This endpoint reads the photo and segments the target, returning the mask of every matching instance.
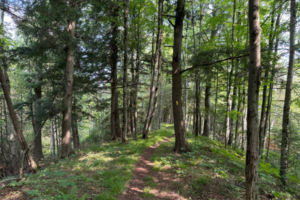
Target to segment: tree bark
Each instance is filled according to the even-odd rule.
[[[127,37],[128,33],[128,22],[129,0],[124,0],[124,57],[123,76],[123,125],[122,138],[122,142],[125,143],[127,139],[127,123],[128,125],[127,118],[127,78],[127,74],[128,56],[128,41]]]
[[[118,98],[118,91],[117,87],[118,83],[117,76],[118,53],[117,39],[118,31],[118,26],[116,22],[112,20],[111,24],[112,28],[112,37],[110,42],[111,54],[111,106],[111,139],[114,140],[118,138],[121,136],[119,128],[120,127],[119,123]],[[118,18],[119,6],[115,4],[112,13],[113,18]]]
[[[249,14],[250,42],[250,59],[249,70],[248,93],[248,103],[247,126],[247,141],[246,164],[245,174],[246,176],[246,200],[258,200],[259,198],[258,186],[259,186],[258,168],[259,158],[259,132],[258,127],[259,123],[258,116],[258,107],[259,93],[261,73],[261,62],[260,64],[261,52],[260,44],[261,30],[259,20],[259,0],[249,0]]]
[[[210,106],[211,90],[211,82],[210,77],[207,77],[205,93],[205,114],[204,125],[203,136],[209,137],[210,135]]]
[[[290,111],[291,97],[293,81],[293,77],[295,57],[295,48],[294,50],[295,42],[295,37],[296,15],[296,5],[295,0],[291,0],[290,3],[290,48],[289,63],[286,87],[284,106],[283,114],[282,127],[282,134],[281,151],[280,170],[280,174],[283,185],[286,185],[286,176],[288,168],[288,163],[289,141],[290,137],[289,139],[290,134],[289,133],[289,127],[290,117],[289,119]]]
[[[184,121],[185,119],[186,130],[188,130],[188,91],[190,91],[186,88],[188,88],[188,80],[189,79],[185,78],[185,106],[184,111],[185,109],[184,115],[185,113]],[[189,24],[187,20],[186,25],[185,42],[185,51],[183,59],[184,58],[183,64],[184,62],[184,69],[188,68],[187,67],[187,58],[188,52],[187,54],[188,44],[188,32]]]
[[[62,125],[62,139],[61,154],[61,158],[64,158],[69,156],[71,152],[71,128],[72,106],[72,97],[74,69],[75,60],[74,59],[74,51],[75,47],[73,39],[75,35],[75,27],[76,23],[75,20],[69,20],[68,23],[68,33],[70,34],[71,40],[66,49],[66,64],[65,77],[66,83],[65,87],[64,104],[63,116]],[[75,2],[72,3],[75,4]]]
[[[35,160],[39,159],[44,158],[42,150],[42,138],[41,119],[40,113],[41,111],[41,103],[39,102],[42,97],[42,90],[41,83],[42,79],[38,74],[38,68],[36,68],[36,81],[35,81],[37,85],[34,89],[35,96],[34,97],[34,104],[35,102],[34,111],[34,124],[33,126],[35,135],[38,135],[35,137],[34,144],[34,148],[33,153],[34,151],[34,156]]]
[[[130,123],[131,133],[134,133],[134,111],[133,107],[134,95],[134,87],[135,81],[134,64],[134,52],[132,49],[131,58],[131,63],[132,61],[131,69],[132,85],[130,93]]]
[[[190,150],[188,144],[186,136],[185,128],[185,124],[183,119],[182,102],[181,98],[182,94],[181,85],[182,87],[181,78],[181,62],[182,42],[183,22],[184,18],[184,14],[185,0],[178,0],[177,2],[174,32],[173,58],[172,61],[172,94],[173,116],[174,120],[175,138],[175,143],[174,152],[185,152]]]

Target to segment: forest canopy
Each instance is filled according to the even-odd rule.
[[[117,192],[109,193],[113,199],[127,199],[119,196],[131,186],[131,173],[136,178],[135,169],[144,150],[147,154],[150,141],[156,143],[166,137],[161,146],[156,146],[158,153],[151,152],[155,163],[163,148],[168,156],[159,161],[172,167],[172,161],[177,162],[174,171],[184,180],[191,171],[187,166],[198,172],[206,168],[202,162],[219,165],[222,159],[230,159],[241,171],[234,187],[239,187],[236,199],[251,199],[269,198],[294,199],[300,197],[300,174],[297,169],[300,162],[300,143],[299,126],[300,110],[298,66],[299,44],[299,1],[293,0],[129,0],[15,0],[1,0],[0,7],[0,81],[1,85],[0,118],[0,180],[0,189],[6,192],[10,181],[26,185],[31,183],[28,174],[38,176],[46,170],[49,163],[58,163],[70,160],[77,156],[79,161],[86,152],[97,152],[97,157],[90,166],[101,167],[105,159],[118,162],[120,154],[127,152],[136,147],[133,161],[124,161],[132,171],[122,180],[110,180],[124,185]],[[186,183],[191,188],[182,195],[186,198],[191,194],[200,193],[192,199],[209,199],[213,197],[212,193],[201,196],[212,180],[220,183],[219,178],[206,177]],[[66,192],[60,190],[58,199],[70,194],[69,199],[85,198],[94,199],[88,194],[81,196],[81,188],[74,183]],[[100,161],[100,151],[113,153],[115,148],[122,152]],[[107,170],[101,168],[100,176],[93,181],[108,180]],[[187,156],[191,159],[182,163],[171,159],[177,155],[184,160]],[[226,169],[229,165],[224,164],[225,173],[234,174],[234,168]],[[39,189],[33,196],[47,195],[45,191]],[[225,179],[230,177],[217,170],[213,171]],[[158,182],[144,177],[144,182]],[[273,184],[277,191],[272,191],[268,184]],[[105,196],[97,199],[111,199]],[[179,169],[187,172],[178,173]],[[56,196],[50,192],[49,197]]]

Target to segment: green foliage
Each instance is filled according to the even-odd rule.
[[[28,197],[40,196],[40,194],[39,190],[26,190],[26,193],[30,196]]]
[[[205,187],[209,185],[211,181],[211,178],[208,176],[203,176],[198,179],[192,182],[191,185],[194,190],[201,191],[204,189],[205,189]]]

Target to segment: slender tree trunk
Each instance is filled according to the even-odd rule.
[[[162,16],[163,12],[163,0],[159,0],[158,9],[159,14],[158,19],[158,28],[155,54],[154,63],[154,68],[153,68],[151,84],[150,91],[150,95],[149,106],[143,132],[143,138],[145,139],[149,137],[149,134],[152,120],[154,116],[155,110],[157,106],[157,100],[159,89],[160,78],[161,66],[162,50],[163,34],[163,30],[161,26],[163,25],[163,20]]]
[[[160,96],[160,104],[158,112],[158,129],[161,129],[162,115],[163,105],[163,101],[164,95],[163,88],[162,88],[164,80],[163,79],[163,73],[162,75],[161,85]]]
[[[76,130],[74,121],[75,115],[76,114],[72,113],[71,126],[72,124],[72,137],[73,145],[73,149],[77,149],[77,143],[76,139],[77,139],[75,135],[76,135]]]
[[[232,66],[230,71],[228,79],[227,94],[226,98],[227,104],[226,109],[225,126],[225,147],[227,150],[229,136],[230,134],[230,119],[229,115],[230,111],[230,101],[231,103],[230,97],[232,81],[233,67],[234,66]]]
[[[123,143],[126,142],[127,138],[127,123],[128,125],[127,118],[127,78],[127,74],[128,56],[128,43],[127,39],[128,31],[128,18],[129,4],[129,0],[124,0],[124,57],[123,76],[123,124],[122,141]]]
[[[269,91],[267,108],[266,117],[268,121],[269,125],[269,130],[271,127],[271,120],[270,122],[271,114],[272,99],[273,91],[273,83],[275,75],[276,69],[276,62],[273,62],[273,64],[270,60],[270,66],[272,66],[271,73],[271,78],[269,87]],[[275,28],[274,33],[271,40],[273,41],[275,37],[278,28],[279,28],[281,16],[281,9],[280,7],[277,17],[276,24]],[[266,140],[267,134],[267,123],[264,127],[263,133],[264,137],[263,138],[262,149],[266,148],[265,147]],[[278,50],[279,34],[277,34],[275,45],[275,55],[277,55]],[[279,4],[281,2],[280,0]],[[281,95],[281,90],[280,93]],[[270,136],[270,133],[269,134]],[[269,151],[269,148],[268,149]],[[263,154],[262,155],[263,157]]]
[[[267,89],[268,87],[266,83],[263,88],[263,93],[262,102],[261,113],[259,129],[260,143],[260,157],[262,154],[263,147],[264,141],[264,135],[267,118],[266,108],[267,94]],[[273,14],[271,22],[271,24],[269,36],[269,50],[268,52],[269,58],[272,51],[273,45],[273,41],[272,37],[273,33],[274,20],[275,15]],[[268,81],[269,77],[269,72],[271,65],[271,61],[268,63],[270,63],[266,68],[264,79],[266,79],[263,81]],[[272,7],[275,8],[275,6],[276,2],[274,2]]]
[[[55,156],[55,141],[54,130],[53,121],[51,118],[50,123],[51,123],[50,138],[50,148],[51,156]]]
[[[64,106],[63,114],[62,127],[62,139],[61,154],[61,158],[64,158],[70,155],[71,149],[71,128],[72,106],[72,94],[73,86],[74,66],[75,62],[74,57],[74,49],[76,48],[73,43],[72,41],[71,43],[67,45],[66,52],[66,64],[65,77],[66,83],[65,87]],[[75,20],[69,20],[68,23],[68,31],[70,35],[71,38],[73,39],[75,35],[75,27],[76,23]],[[73,4],[75,4],[74,1]]]
[[[204,125],[203,136],[209,137],[210,133],[210,106],[211,90],[211,79],[209,75],[207,78],[206,84],[205,97],[205,116]]]
[[[215,101],[215,105],[214,120],[214,128],[213,139],[215,140],[217,132],[216,127],[217,110],[218,95],[219,81],[219,68],[217,69],[216,80],[217,78],[216,83],[216,87],[215,91],[216,91]]]
[[[182,87],[181,78],[181,60],[182,42],[183,22],[184,18],[184,14],[185,0],[178,0],[177,2],[174,32],[173,58],[172,61],[172,93],[173,115],[174,119],[175,139],[175,143],[174,152],[184,152],[189,151],[189,147],[187,141],[184,122],[183,118],[182,103],[181,96],[182,98],[182,94],[181,85]]]
[[[258,186],[259,186],[258,168],[259,158],[259,132],[258,128],[259,123],[258,116],[258,107],[259,93],[261,73],[261,65],[260,61],[261,53],[260,43],[261,31],[259,20],[259,0],[249,0],[249,15],[250,41],[250,59],[249,70],[248,93],[248,104],[247,127],[247,141],[246,164],[245,174],[246,176],[246,200],[258,200],[259,198]]]
[[[245,125],[246,107],[246,84],[245,86],[246,82],[246,75],[244,78],[243,95],[242,93],[243,99],[243,103],[242,114],[243,112],[242,119],[242,142],[241,147],[242,151],[244,151],[245,143],[245,127],[244,123]]]
[[[289,142],[289,127],[290,117],[289,119],[290,111],[291,97],[293,81],[293,77],[295,57],[295,48],[294,50],[295,42],[295,37],[296,15],[296,5],[295,0],[291,0],[290,3],[290,50],[289,63],[286,87],[284,106],[283,114],[282,127],[282,133],[281,152],[280,169],[280,173],[281,179],[283,184],[286,185],[286,176],[288,168],[288,162]]]
[[[236,106],[237,92],[237,71],[235,71],[234,79],[234,83],[233,92],[231,100],[232,104],[231,108],[231,112],[236,110]],[[234,137],[234,133],[235,121],[233,117],[230,117],[230,131],[228,143],[229,146],[232,146]]]
[[[135,132],[134,131],[134,112],[133,108],[134,94],[134,86],[135,82],[134,65],[134,60],[133,55],[134,57],[134,53],[132,50],[131,56],[131,60],[132,64],[131,68],[132,84],[130,95],[130,123],[131,133]]]
[[[198,136],[200,132],[201,135],[201,123],[202,121],[200,111],[200,100],[201,96],[200,87],[200,78],[199,80],[200,73],[199,68],[196,68],[195,71],[195,83],[196,87],[195,96],[195,118],[194,120],[195,124],[195,128],[194,132],[195,136]],[[195,28],[194,5],[193,7],[194,0],[192,2],[192,18],[193,36],[193,50],[195,56],[196,48],[196,39]],[[202,19],[201,17],[200,24],[200,31],[201,33]],[[200,128],[199,125],[199,115],[200,117]],[[199,47],[201,44],[201,40],[199,43]]]
[[[18,120],[17,115],[15,112],[12,102],[9,90],[9,84],[8,86],[5,80],[2,68],[0,66],[0,81],[1,85],[7,105],[12,122],[19,142],[21,146],[23,151],[26,151],[26,158],[30,167],[31,167],[32,172],[36,170],[37,170],[37,166],[32,156],[28,150],[28,146],[23,134]]]
[[[234,48],[235,30],[235,16],[236,4],[236,0],[234,0],[233,7],[232,25],[232,36],[231,40],[232,50],[232,57],[234,57]],[[231,146],[233,142],[234,128],[234,119],[232,118],[231,117],[229,121],[230,125],[229,132],[229,136],[228,145]],[[235,99],[237,87],[236,86],[237,76],[235,73],[234,87],[233,91],[232,104],[231,111],[228,112],[230,112],[235,110],[236,101],[236,97]],[[236,71],[235,68],[235,59],[232,59],[232,71]],[[230,81],[229,87],[231,87],[231,79]],[[229,77],[231,78],[231,76]],[[230,89],[229,90],[230,92]]]
[[[60,136],[59,138],[60,134],[58,128],[58,123],[57,125],[56,116],[54,119],[55,128],[56,140],[57,154],[58,158],[60,155],[60,151],[59,146],[60,148]]]
[[[235,148],[238,148],[239,144],[239,131],[238,133],[239,129],[239,126],[240,122],[239,124],[240,117],[238,113],[236,116],[237,118],[235,132]],[[238,91],[238,104],[237,111],[240,112],[241,110],[241,90],[239,86]]]
[[[185,113],[184,121],[185,119],[186,128],[188,131],[188,91],[190,91],[186,88],[188,88],[188,80],[189,79],[185,78],[185,110],[184,115]],[[187,67],[187,58],[188,52],[187,54],[188,44],[188,34],[189,24],[187,20],[186,25],[185,42],[185,51],[183,59],[184,58],[183,64],[184,62],[184,69],[188,68]]]
[[[133,103],[134,113],[134,119],[135,135],[135,139],[137,139],[137,135],[139,131],[138,124],[138,108],[137,110],[138,104],[138,88],[139,84],[140,64],[140,23],[138,19],[137,28],[136,26],[137,33],[136,40],[137,40],[136,53],[136,66],[135,70],[136,70],[135,76],[134,93],[134,99]],[[141,8],[139,8],[138,13],[138,18],[140,17]]]

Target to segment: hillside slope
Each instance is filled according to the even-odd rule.
[[[130,140],[128,144],[122,144],[118,141],[106,143],[101,145],[95,144],[66,160],[52,160],[44,161],[44,169],[33,175],[27,175],[26,180],[19,182],[11,182],[4,187],[0,188],[0,199],[90,199],[101,200],[128,199],[127,191],[139,190],[131,194],[131,199],[217,199],[244,199],[245,192],[244,177],[244,153],[239,150],[230,149],[226,151],[223,144],[201,136],[196,138],[188,133],[188,138],[192,151],[181,155],[173,152],[174,136],[170,140],[166,140],[160,145],[153,146],[165,138],[170,138],[173,132],[173,127],[165,124],[162,129],[151,134],[149,140]],[[259,169],[261,199],[300,199],[300,181],[298,177],[289,176],[289,184],[286,188],[280,186],[279,175],[279,170],[266,163],[261,163]],[[140,181],[136,189],[132,183],[135,179]],[[145,169],[140,167],[138,163],[144,162]],[[137,169],[142,172],[142,176],[136,175]]]

